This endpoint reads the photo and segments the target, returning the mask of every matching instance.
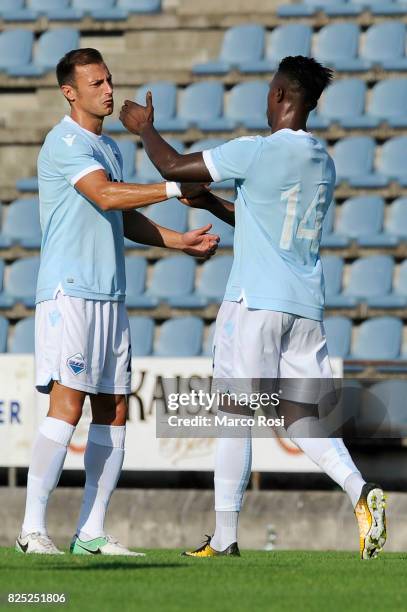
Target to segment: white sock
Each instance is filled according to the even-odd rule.
[[[221,551],[237,540],[238,514],[241,508],[243,497],[251,472],[252,448],[251,429],[248,425],[244,430],[240,427],[240,431],[244,433],[244,437],[219,438],[217,442],[215,461],[215,472],[214,476],[215,494],[216,528],[210,544],[216,550]],[[234,419],[240,416],[228,414]]]
[[[77,530],[78,537],[84,541],[104,536],[104,522],[107,509],[111,496],[116,487],[121,472],[124,456],[124,450],[126,426],[115,426],[91,424],[89,430],[88,440],[84,459],[86,475],[86,482]]]
[[[345,481],[344,485],[344,489],[348,495],[354,508],[355,508],[358,501],[360,497],[365,482],[360,473],[361,472],[357,472],[350,475]]]
[[[359,471],[350,456],[349,452],[341,438],[336,438],[322,437],[326,433],[316,417],[306,417],[296,421],[287,428],[287,432],[293,442],[297,444],[301,450],[343,489],[345,489],[345,483],[350,476],[357,474],[364,483]],[[307,435],[321,435],[321,437],[303,437]]]
[[[25,514],[22,529],[22,536],[35,532],[47,534],[46,523],[46,514],[48,501],[51,493],[57,486],[63,467],[69,443],[75,430],[74,426],[62,420],[51,417],[46,417],[40,428],[33,447],[27,482],[27,490]]]

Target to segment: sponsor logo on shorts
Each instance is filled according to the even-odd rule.
[[[81,353],[77,353],[67,359],[67,365],[74,375],[78,375],[85,371],[86,369],[86,362],[82,354]]]

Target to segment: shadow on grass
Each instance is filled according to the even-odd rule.
[[[33,572],[48,570],[49,571],[84,571],[107,570],[124,570],[169,569],[191,567],[189,564],[161,563],[147,563],[127,562],[123,561],[117,562],[97,562],[93,561],[86,565],[74,564],[70,563],[56,564],[41,563],[40,565],[34,565],[26,566],[26,571]]]

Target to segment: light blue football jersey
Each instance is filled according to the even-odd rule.
[[[323,219],[332,199],[335,182],[335,169],[333,161],[319,141],[307,132],[282,129],[266,137],[256,136],[239,138],[203,153],[205,163],[214,181],[236,179],[234,259],[224,298],[228,301],[238,301],[243,298],[249,308],[281,311],[317,320],[322,320],[324,303],[324,282],[319,250]]]
[[[111,181],[122,181],[122,160],[119,148],[112,139],[104,135],[99,136],[83,128],[69,117],[66,117],[49,132],[41,149],[38,159],[38,169],[40,216],[42,230],[41,261],[37,285],[36,303],[53,298],[59,287],[67,295],[97,300],[123,301],[125,297],[125,278],[123,216],[121,211],[103,211],[79,192],[75,187],[80,178],[97,169],[103,169]]]

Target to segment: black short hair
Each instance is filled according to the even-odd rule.
[[[294,86],[302,90],[304,102],[311,111],[316,106],[317,102],[323,91],[332,80],[334,75],[333,71],[319,63],[313,58],[298,56],[287,56],[279,63],[278,72],[285,75],[292,81]]]
[[[99,64],[104,63],[103,57],[98,50],[91,48],[83,48],[70,51],[63,56],[59,61],[56,68],[56,74],[59,86],[68,84],[70,85],[74,84],[75,68],[77,66],[82,66],[92,64]]]

